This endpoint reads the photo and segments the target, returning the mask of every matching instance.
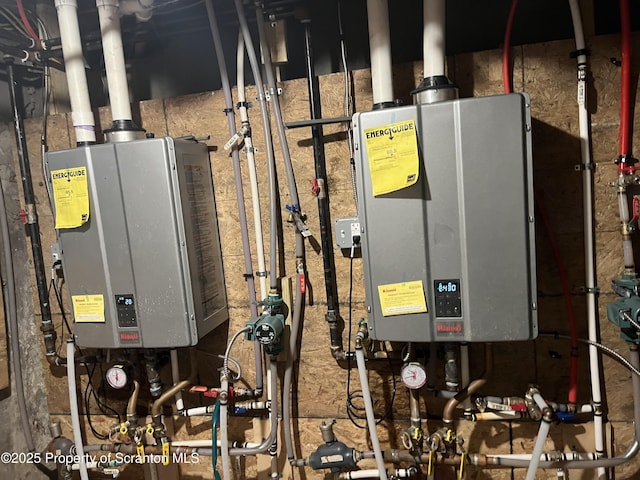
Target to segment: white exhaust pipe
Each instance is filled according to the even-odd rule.
[[[446,76],[445,71],[446,56],[445,43],[445,0],[424,0],[423,5],[424,28],[423,33],[423,81],[413,93],[415,97],[414,101],[418,104],[427,104],[454,99],[458,98],[458,89]]]
[[[424,77],[442,76],[445,75],[445,0],[424,0],[423,5],[424,26],[423,41]]]
[[[55,5],[57,12],[68,87],[70,97],[72,121],[75,129],[76,141],[78,145],[95,143],[95,121],[91,107],[82,49],[77,12],[77,0],[55,0]]]
[[[388,8],[388,0],[367,0],[367,12],[370,48],[372,84],[374,109],[379,108],[383,108],[394,105],[391,49],[390,42],[390,34]]]
[[[98,11],[109,94],[112,117],[114,124],[119,121],[131,121],[132,119],[122,39],[121,32],[118,0],[95,0]]]

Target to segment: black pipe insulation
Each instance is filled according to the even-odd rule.
[[[26,222],[25,226],[30,239],[41,317],[41,329],[44,339],[47,359],[49,364],[59,366],[66,364],[66,359],[59,356],[56,351],[56,345],[57,335],[53,324],[48,295],[48,288],[44,262],[32,179],[27,149],[21,106],[23,104],[22,93],[19,82],[16,80],[15,67],[11,58],[6,58],[9,90],[14,122],[14,129],[26,211]]]

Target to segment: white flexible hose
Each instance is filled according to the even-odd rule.
[[[67,360],[67,366],[68,388],[70,411],[74,441],[77,456],[79,460],[79,468],[81,480],[89,480],[88,473],[84,455],[84,446],[80,424],[77,393],[76,386],[76,380],[75,361],[74,357],[75,351],[75,345],[73,341],[68,341],[66,354]]]
[[[423,45],[424,71],[423,77],[441,76],[445,74],[445,0],[424,0],[423,5],[424,24]]]
[[[60,34],[71,106],[71,114],[77,143],[95,143],[95,122],[91,107],[82,49],[77,11],[77,0],[55,0],[55,6],[57,11]]]
[[[356,359],[361,385],[362,393],[365,409],[368,427],[377,467],[379,472],[379,476],[381,480],[387,480],[383,457],[377,433],[376,425],[370,393],[365,362],[364,353],[362,348],[356,348]]]
[[[374,105],[394,101],[393,90],[392,63],[391,53],[388,2],[387,0],[367,0],[367,11],[369,38],[370,48],[373,101]]]
[[[131,106],[129,100],[129,94],[121,31],[118,0],[96,0],[96,5],[98,10],[104,57],[110,101],[112,120],[132,120]]]

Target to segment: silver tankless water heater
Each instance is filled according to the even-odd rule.
[[[500,341],[532,339],[537,336],[533,185],[529,97],[522,93],[489,97],[471,98],[360,113],[354,116],[359,211],[368,321],[373,339],[422,342],[435,341]]]
[[[48,182],[52,193],[65,277],[74,314],[74,330],[78,346],[106,348],[131,347],[157,348],[190,346],[228,318],[210,163],[207,146],[193,141],[175,140],[169,137],[82,147],[72,150],[52,152],[47,155]]]

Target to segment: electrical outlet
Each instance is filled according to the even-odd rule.
[[[335,233],[337,246],[342,249],[349,249],[353,247],[359,248],[360,246],[361,229],[359,220],[356,216],[351,218],[346,218],[336,219],[335,224]]]

